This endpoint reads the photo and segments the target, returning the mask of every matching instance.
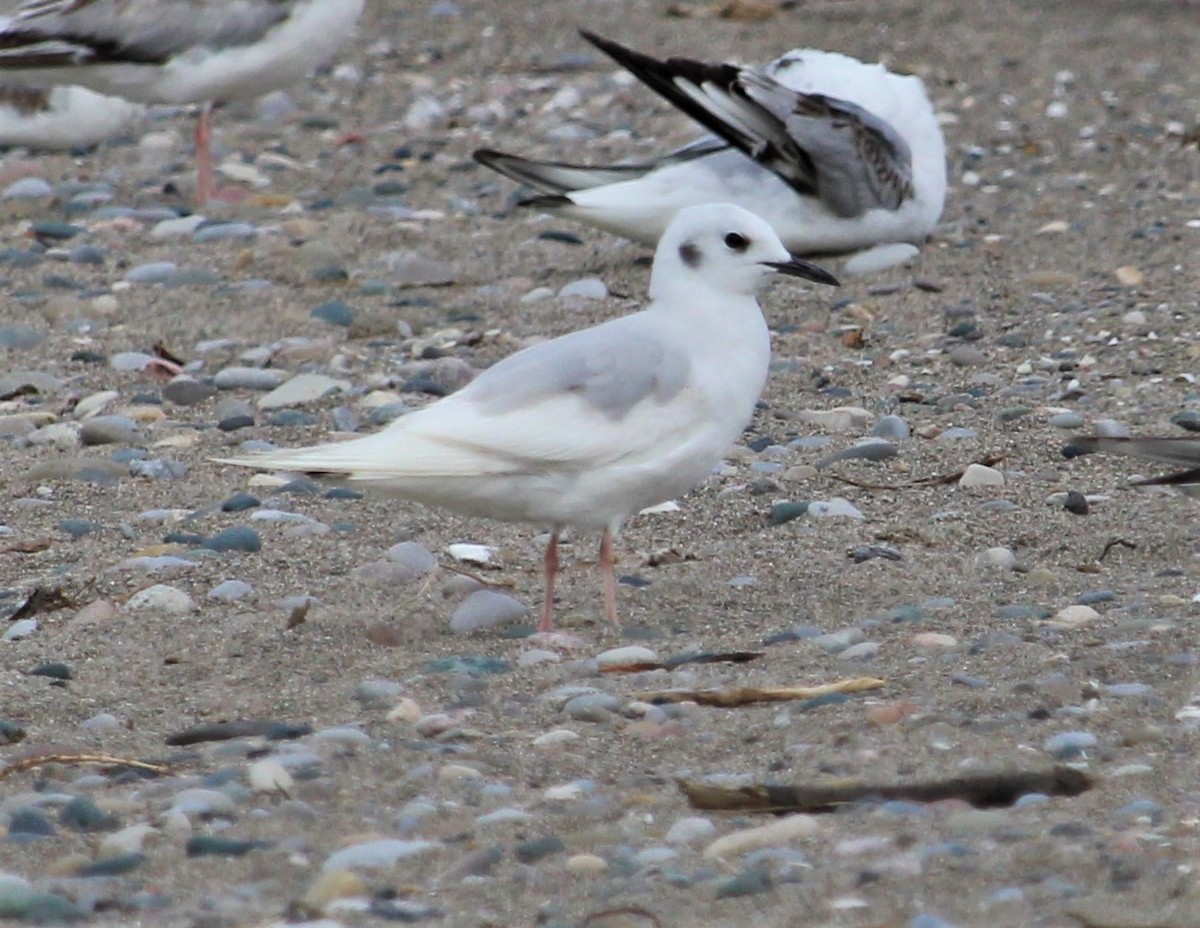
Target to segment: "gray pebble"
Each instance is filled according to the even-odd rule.
[[[1096,736],[1084,731],[1069,731],[1057,734],[1047,739],[1044,745],[1045,752],[1060,760],[1073,760],[1086,758],[1092,750],[1098,743]]]
[[[599,723],[609,721],[614,713],[618,712],[621,704],[619,699],[611,694],[599,692],[588,692],[569,699],[563,709],[566,715],[575,720]]]
[[[241,389],[263,391],[273,390],[281,384],[284,376],[280,371],[273,369],[238,366],[223,368],[213,377],[213,383],[217,388],[226,390]],[[236,413],[225,413],[229,415]]]
[[[79,438],[85,446],[105,444],[127,444],[136,441],[139,433],[137,425],[134,420],[124,416],[109,415],[93,417],[84,421],[80,429]]]
[[[405,541],[391,546],[385,553],[385,558],[390,562],[404,567],[411,571],[412,579],[428,574],[437,568],[437,557],[424,546],[418,543]]]
[[[391,707],[404,692],[403,685],[395,681],[383,679],[371,679],[360,682],[355,689],[354,698],[366,708],[385,709]]]
[[[464,635],[503,624],[517,621],[525,617],[528,611],[524,604],[507,595],[492,590],[482,589],[470,594],[458,607],[453,614],[450,625],[452,632]]]
[[[191,406],[205,401],[216,393],[215,387],[186,375],[181,375],[174,378],[162,388],[162,399],[181,406]]]
[[[250,595],[253,589],[250,584],[240,580],[230,579],[222,582],[211,589],[207,595],[211,599],[225,601],[238,601]]]
[[[609,290],[603,281],[595,277],[588,277],[569,282],[558,291],[559,298],[574,298],[590,300],[598,300],[606,298],[609,294]]]
[[[908,424],[902,417],[895,415],[884,415],[871,430],[871,435],[875,437],[895,441],[901,441],[911,437],[911,430]]]
[[[343,301],[335,300],[321,304],[310,313],[312,318],[329,324],[344,327],[348,327],[353,324],[355,317],[355,310]]]
[[[0,348],[20,350],[30,349],[40,344],[46,336],[33,327],[18,325],[0,327]]]
[[[848,647],[837,654],[838,659],[868,661],[872,660],[877,656],[881,646],[877,642],[867,641],[863,641]]]
[[[253,529],[246,526],[233,526],[218,533],[210,538],[204,543],[204,547],[217,552],[227,552],[234,551],[252,553],[260,551],[262,546],[261,536]]]
[[[175,263],[168,261],[160,261],[140,265],[133,268],[126,274],[125,280],[132,283],[162,284],[175,276],[179,269]]]

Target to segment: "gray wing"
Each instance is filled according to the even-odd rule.
[[[609,419],[620,420],[638,403],[649,398],[664,404],[683,390],[689,380],[690,362],[685,352],[656,336],[644,313],[573,333],[517,352],[485,371],[467,388],[486,414],[503,414],[560,394],[574,394]]]
[[[819,198],[836,216],[851,217],[873,208],[895,209],[914,196],[909,145],[890,124],[857,105],[828,96],[794,91],[761,72],[726,64],[710,64],[686,58],[669,58],[663,62],[586,32],[585,37],[654,90],[716,134],[778,176],[803,195]]]
[[[730,148],[723,140],[709,138],[698,141],[675,151],[654,162],[600,166],[589,166],[553,161],[538,161],[490,149],[478,149],[473,154],[474,160],[520,183],[525,184],[546,195],[560,196],[579,190],[637,179],[656,169],[697,159]]]
[[[1071,453],[1082,454],[1097,452],[1115,453],[1151,461],[1182,466],[1187,469],[1170,474],[1137,481],[1143,485],[1172,485],[1186,488],[1200,485],[1200,439],[1194,438],[1159,437],[1135,438],[1100,437],[1086,437],[1072,440],[1068,448]]]
[[[58,67],[65,65],[108,63],[159,64],[178,54],[197,47],[215,48],[243,46],[260,41],[270,29],[290,15],[293,0],[31,0],[6,19],[0,21],[0,68]]]

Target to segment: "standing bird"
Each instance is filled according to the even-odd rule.
[[[0,82],[37,85],[74,84],[141,103],[203,105],[195,130],[198,203],[204,204],[214,192],[211,147],[212,109],[215,103],[258,96],[302,79],[312,67],[328,59],[346,39],[363,11],[365,0],[29,0],[0,21]]]
[[[1115,453],[1155,462],[1176,465],[1185,469],[1157,477],[1138,479],[1136,485],[1159,485],[1174,486],[1185,495],[1200,498],[1200,438],[1190,437],[1111,437],[1097,436],[1074,438],[1064,450],[1064,454],[1071,457],[1097,452]]]
[[[713,133],[650,164],[591,167],[530,160],[488,149],[475,151],[475,160],[541,192],[523,204],[586,223],[642,243],[654,244],[679,208],[700,203],[733,202],[765,218],[792,253],[809,254],[847,252],[895,242],[919,242],[932,232],[942,212],[947,188],[944,138],[922,81],[840,54],[808,49],[791,51],[761,69],[672,57],[661,61],[584,31],[581,35]]]
[[[234,465],[307,473],[476,516],[549,525],[551,532],[544,559],[545,597],[538,630],[551,632],[560,532],[567,526],[601,533],[600,562],[604,579],[606,618],[618,625],[612,539],[629,516],[701,484],[750,421],[769,368],[770,335],[755,295],[770,278],[780,273],[836,285],[837,281],[822,269],[792,257],[766,222],[737,206],[718,204],[683,209],[673,220],[657,247],[649,286],[650,304],[643,311],[526,348],[490,367],[460,391],[400,419],[379,433],[347,441],[221,460]]]

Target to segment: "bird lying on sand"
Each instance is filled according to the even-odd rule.
[[[652,246],[681,207],[704,203],[733,202],[766,219],[793,254],[843,253],[888,243],[919,243],[932,232],[942,212],[947,188],[944,137],[922,81],[844,55],[811,49],[795,49],[761,69],[675,58],[660,61],[584,31],[584,37],[713,133],[652,163],[595,167],[531,160],[487,148],[473,153],[479,162],[540,192],[523,204],[588,224]]]
[[[601,532],[600,554],[607,619],[617,626],[613,539],[625,520],[640,511],[700,485],[749,423],[768,372],[771,340],[755,293],[779,273],[834,285],[838,282],[821,268],[792,257],[766,222],[737,206],[722,204],[682,209],[668,227],[656,251],[649,288],[650,304],[642,311],[528,347],[485,370],[467,386],[369,436],[311,447],[220,459],[220,463],[309,474],[475,516],[544,524],[551,529],[544,560],[545,594],[538,631],[552,631],[559,534],[566,527]]]

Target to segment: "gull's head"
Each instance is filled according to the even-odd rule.
[[[650,283],[650,297],[658,298],[675,289],[700,287],[733,295],[754,295],[775,275],[781,273],[837,286],[837,279],[817,266],[791,256],[769,224],[752,212],[731,204],[708,204],[681,209],[668,226],[657,246]]]

